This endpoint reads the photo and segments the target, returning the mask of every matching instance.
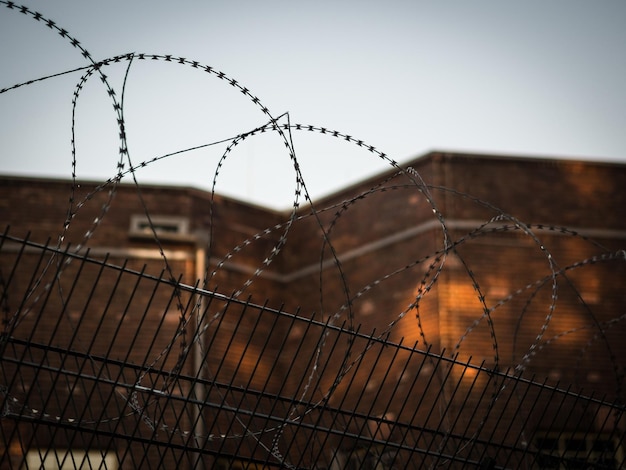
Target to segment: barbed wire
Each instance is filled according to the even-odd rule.
[[[435,369],[432,376],[439,384],[439,440],[435,448],[424,453],[442,456],[454,440],[455,420],[447,413],[456,392],[445,387],[457,365],[493,376],[488,404],[479,414],[476,427],[450,456],[433,460],[432,468],[459,458],[466,448],[476,443],[492,411],[508,387],[517,386],[531,363],[547,348],[581,332],[592,331],[592,336],[578,352],[577,366],[595,343],[601,343],[613,371],[615,398],[623,399],[624,366],[605,333],[623,323],[625,315],[619,311],[612,319],[598,318],[569,275],[592,265],[626,261],[625,250],[613,250],[567,227],[525,222],[486,201],[457,190],[428,184],[416,168],[406,168],[370,143],[349,134],[317,125],[292,123],[290,113],[273,114],[251,90],[219,69],[182,56],[132,52],[96,60],[78,40],[55,22],[21,4],[0,0],[7,12],[24,15],[61,37],[85,59],[87,65],[3,86],[0,95],[62,76],[80,74],[71,96],[71,187],[65,217],[53,244],[10,238],[6,231],[3,238],[41,252],[43,265],[18,304],[9,298],[5,274],[0,270],[4,323],[3,348],[22,323],[36,316],[55,288],[64,313],[59,320],[72,331],[72,344],[90,352],[78,333],[80,328],[65,311],[71,293],[64,292],[61,279],[74,277],[74,264],[96,263],[102,269],[116,269],[170,288],[179,323],[161,350],[146,355],[146,362],[138,366],[134,383],[101,370],[97,379],[116,386],[115,394],[128,405],[117,415],[109,416],[105,405],[97,419],[72,414],[67,403],[57,416],[45,410],[53,395],[49,393],[42,410],[29,405],[30,390],[22,399],[8,384],[2,384],[3,415],[87,429],[99,423],[116,423],[114,434],[125,419],[135,417],[153,434],[164,433],[170,446],[175,436],[185,439],[185,448],[203,448],[198,444],[219,442],[218,455],[227,442],[252,439],[268,458],[291,470],[304,465],[289,452],[292,445],[284,436],[288,429],[303,427],[307,418],[331,407],[332,399],[376,348],[392,345],[396,353],[418,354]],[[220,381],[219,368],[204,360],[196,377],[184,376],[184,365],[196,347],[204,359],[212,352],[208,332],[216,331],[233,304],[282,317],[291,314],[242,299],[283,252],[297,223],[313,220],[321,244],[316,272],[319,311],[288,317],[320,330],[295,397],[274,396],[283,406],[278,424],[255,424],[232,395],[231,388],[214,387]],[[195,70],[221,86],[232,88],[260,112],[259,124],[238,134],[156,156],[134,164],[124,115],[129,75],[138,62],[147,62]],[[205,272],[195,285],[185,285],[169,259],[144,196],[136,172],[158,162],[209,147],[224,147],[212,175]],[[224,165],[238,145],[266,133],[276,134],[282,143],[295,174],[292,204],[284,221],[268,226],[233,246],[214,261],[215,211],[218,184]],[[440,233],[437,249],[356,284],[345,271],[345,263],[334,236],[346,216],[374,197],[397,191],[415,191],[429,208]],[[311,199],[294,144],[300,133],[312,133],[353,146],[390,166],[394,173],[343,201],[320,206]],[[91,240],[107,218],[122,182],[129,177],[146,218],[164,270],[157,278],[89,257]],[[119,144],[115,174],[78,197],[76,132],[78,104],[87,83],[99,78],[115,113]],[[530,241],[547,267],[547,274],[517,287],[490,303],[473,265],[463,253],[463,247],[480,238],[514,233]],[[434,291],[453,257],[475,294],[481,310],[449,348],[434,353],[435,342],[425,327],[421,303]],[[418,267],[423,272],[415,278],[415,297],[401,310],[390,315],[369,334],[362,333],[355,305],[376,289],[393,288],[393,281],[403,275],[412,275]],[[207,405],[193,396],[196,383],[211,388],[231,418],[227,433],[198,433],[195,426],[202,416],[183,424],[182,415],[167,418],[158,400],[176,400],[200,407]],[[274,240],[250,275],[229,296],[209,288],[231,261],[264,240]],[[492,215],[458,236],[439,207],[437,193],[469,201]],[[576,294],[589,323],[548,335],[558,306],[558,291],[562,284]],[[584,242],[599,252],[561,267],[541,235],[547,231]],[[512,338],[512,355],[502,358],[502,341],[493,318],[503,309],[518,300],[525,300]],[[464,345],[486,323],[493,355],[488,366],[460,359]],[[550,297],[532,341],[522,344],[520,330],[543,286],[549,286]],[[74,247],[67,245],[69,230],[101,193],[107,196]],[[422,347],[404,345],[404,336],[398,342],[390,338],[412,312]],[[105,72],[113,64],[126,64],[121,91],[112,85]],[[336,274],[341,300],[328,299],[326,273],[330,270]],[[355,417],[338,409],[334,426],[347,433]],[[88,352],[85,359],[96,370],[100,363],[110,360]],[[366,414],[378,423],[404,429],[402,423]],[[186,397],[178,384],[182,379],[191,385]],[[177,349],[177,358],[167,367],[168,357]],[[152,376],[158,371],[163,372],[160,384]],[[115,397],[100,397],[101,402],[109,404]],[[397,451],[411,449],[410,445],[401,443]],[[86,376],[82,365],[75,378]],[[330,357],[339,358],[331,367],[327,365]],[[345,340],[341,350],[335,335]],[[598,406],[610,406],[599,399]],[[250,382],[242,391],[249,392]]]

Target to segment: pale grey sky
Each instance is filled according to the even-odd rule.
[[[468,152],[626,161],[626,2],[622,0],[430,1],[206,1],[155,2],[146,0],[93,2],[32,0],[23,4],[70,32],[96,60],[130,52],[180,56],[220,70],[249,89],[275,118],[288,111],[291,123],[310,124],[343,132],[378,148],[402,163],[431,150],[455,150]],[[130,155],[134,165],[171,152],[232,137],[263,124],[268,120],[258,107],[228,83],[202,71],[171,62],[134,60],[129,70],[124,97],[124,110]],[[71,177],[72,97],[83,71],[0,93],[0,173]],[[85,57],[57,32],[0,2],[0,88],[87,65]],[[296,177],[280,137],[270,133],[244,140],[226,159],[217,182],[216,191],[277,209],[291,206]],[[75,124],[78,177],[103,180],[116,175],[119,145],[115,114],[100,79],[92,75],[79,93]],[[370,152],[334,138],[300,131],[293,134],[293,144],[311,195],[323,195],[389,167]],[[154,182],[210,188],[216,165],[227,144],[166,158],[136,172],[139,182]],[[128,61],[106,66],[104,70],[120,98]]]

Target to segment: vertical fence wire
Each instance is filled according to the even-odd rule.
[[[40,459],[79,467],[91,457],[68,449],[96,450],[106,468],[157,468],[173,464],[180,468],[449,468],[556,468],[596,458],[595,468],[620,468],[623,464],[623,403],[523,377],[520,370],[501,371],[454,356],[404,344],[404,340],[324,321],[182,284],[179,280],[131,269],[126,262],[112,264],[108,256],[100,259],[13,237],[5,230],[0,243],[3,270],[2,293],[4,324],[1,340],[2,468],[26,468],[29,452],[37,451]],[[554,461],[558,445],[566,449]],[[125,343],[118,340],[122,332],[127,333]],[[300,340],[291,341],[297,330]]]

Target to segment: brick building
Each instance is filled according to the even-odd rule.
[[[436,454],[455,460],[465,434],[474,448],[485,434],[483,447],[458,459],[458,465],[558,468],[573,451],[578,462],[601,459],[611,469],[623,462],[624,335],[626,219],[626,164],[452,154],[433,152],[414,161],[408,170],[393,169],[291,212],[277,212],[188,187],[116,185],[13,177],[0,177],[0,219],[9,225],[1,248],[4,323],[3,360],[3,465],[12,468],[43,448],[97,448],[113,467],[214,465],[235,466],[234,457],[257,464],[311,468],[366,467],[363,440],[381,447],[371,468],[385,468],[390,445],[396,466],[419,466]],[[545,387],[519,397],[508,392],[536,377]],[[582,395],[563,395],[553,409],[550,399],[569,389],[584,390],[585,404],[564,405]],[[592,443],[577,451],[566,447],[575,441]],[[248,410],[251,417],[238,418],[233,409]],[[319,439],[315,427],[322,425],[329,435]],[[495,454],[487,448],[489,439],[499,442]],[[275,424],[276,414],[291,424]]]

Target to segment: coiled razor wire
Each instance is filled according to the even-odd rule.
[[[15,264],[3,266],[0,274],[4,328],[0,349],[7,364],[15,367],[33,362],[36,374],[57,373],[52,383],[73,378],[72,392],[81,378],[112,386],[110,395],[88,396],[106,405],[98,416],[89,417],[65,404],[58,415],[47,411],[57,399],[50,393],[41,409],[28,405],[37,381],[31,386],[15,375],[2,377],[0,392],[3,398],[2,418],[50,426],[72,443],[72,429],[94,433],[86,446],[100,446],[99,425],[111,425],[104,434],[112,439],[122,437],[140,443],[147,452],[138,458],[128,447],[119,459],[137,466],[151,466],[147,448],[156,444],[160,457],[166,454],[162,447],[197,455],[246,455],[250,462],[287,468],[314,468],[333,437],[364,439],[364,435],[372,450],[382,445],[385,451],[367,451],[370,468],[382,468],[407,453],[421,455],[431,468],[447,465],[490,466],[489,441],[482,440],[486,424],[503,400],[517,402],[520,411],[529,389],[559,397],[562,404],[571,399],[599,409],[610,408],[616,423],[622,418],[624,367],[607,338],[606,331],[623,326],[624,312],[618,312],[613,319],[598,319],[567,274],[594,264],[626,262],[625,250],[612,251],[565,227],[527,224],[487,202],[449,188],[428,185],[414,168],[402,168],[396,161],[372,145],[349,134],[315,125],[292,124],[289,113],[274,115],[250,89],[218,69],[184,57],[132,52],[97,61],[71,33],[27,6],[0,0],[6,14],[22,14],[65,39],[86,61],[84,66],[0,88],[0,94],[70,74],[81,74],[72,93],[71,184],[66,216],[53,243],[38,244],[5,231],[0,247],[19,247]],[[216,189],[222,168],[238,144],[265,133],[275,133],[282,140],[295,174],[293,203],[286,220],[250,236],[213,263],[207,262],[204,277],[193,286],[182,283],[167,255],[143,197],[137,173],[151,164],[208,147],[225,147],[215,167],[211,183],[210,230],[213,224]],[[55,290],[64,312],[83,268],[90,266],[104,272],[136,277],[137,286],[148,279],[156,289],[167,289],[180,319],[168,342],[157,351],[150,350],[143,365],[115,361],[106,354],[78,353],[76,347],[63,350],[12,335],[24,321],[38,317]],[[148,61],[193,69],[244,97],[262,114],[258,126],[232,136],[172,152],[134,164],[128,144],[124,113],[127,82],[134,64]],[[236,307],[273,316],[321,332],[308,361],[297,396],[287,396],[245,386],[220,383],[219,367],[205,360],[195,376],[185,375],[184,365],[195,347],[205,359],[211,353],[210,333],[219,331],[223,318]],[[430,207],[441,232],[440,248],[418,259],[414,259],[361,286],[351,287],[333,240],[334,230],[348,211],[379,193],[414,189]],[[369,411],[363,415],[331,404],[340,387],[350,387],[366,356],[378,364],[385,347],[394,347],[394,359],[400,352],[421,360],[420,370],[432,370],[428,384],[438,390],[437,399],[428,416],[440,414],[436,428],[415,427],[413,418],[405,421]],[[336,205],[319,207],[311,200],[293,143],[299,132],[314,133],[352,145],[390,165],[396,172],[380,183]],[[319,310],[314,317],[273,309],[244,298],[255,282],[280,255],[296,222],[312,218],[320,231],[322,243],[318,264]],[[130,178],[145,214],[164,269],[158,277],[90,257],[89,243],[110,210],[121,181]],[[527,368],[546,346],[586,329],[594,333],[579,355],[578,365],[592,344],[600,341],[613,370],[616,401],[583,395],[522,377]],[[518,288],[490,306],[478,278],[459,249],[471,240],[506,232],[515,232],[529,239],[542,255],[550,274]],[[80,199],[77,195],[76,109],[85,85],[97,77],[111,100],[118,129],[119,147],[116,173]],[[434,352],[420,313],[420,305],[437,284],[451,254],[459,262],[483,310],[459,338],[451,351]],[[513,300],[528,296],[518,321],[518,330],[535,297],[548,284],[551,296],[537,334],[521,355],[504,359],[513,366],[504,371],[493,316]],[[424,267],[414,299],[389,322],[373,332],[361,332],[355,317],[354,302],[417,267]],[[233,293],[226,295],[210,288],[219,272],[247,248],[271,237],[276,240],[256,269]],[[451,378],[456,367],[475,375],[470,390],[476,385],[478,376],[487,376],[490,387],[484,408],[476,408],[465,433],[457,434],[460,415],[449,413],[462,381]],[[437,192],[468,200],[490,211],[493,216],[458,238],[451,235],[446,219],[437,207]],[[590,323],[545,337],[555,314],[560,282],[575,290]],[[600,253],[560,267],[540,235],[546,230],[584,241]],[[489,367],[458,358],[465,340],[483,323],[487,323],[493,354]],[[186,406],[212,408],[231,416],[226,432],[197,433],[200,413],[188,422],[182,417]],[[20,259],[26,251],[39,253],[40,259],[28,289],[22,299],[10,298],[8,292]],[[107,197],[75,247],[66,246],[67,232],[85,208],[101,193]],[[412,312],[421,338],[421,348],[390,340],[398,324]],[[35,363],[34,351],[39,349],[84,360],[78,371]],[[537,458],[538,452],[527,444],[511,448],[491,435],[498,452],[509,454],[501,468]],[[330,261],[340,280],[344,302],[337,308],[326,303],[324,273]],[[108,66],[125,62],[127,71],[120,91],[113,87],[105,73]],[[294,429],[325,433],[306,449],[295,447]],[[59,320],[72,331],[72,344],[90,352],[79,335],[80,326],[65,313]],[[268,414],[244,403],[246,393],[274,402]],[[321,380],[330,357],[339,352],[341,358],[331,380]],[[197,384],[214,391],[213,402],[198,400],[192,393]],[[378,430],[387,426],[400,440],[384,439],[366,429],[372,421]],[[133,369],[137,375],[134,381],[107,371],[112,366]],[[4,448],[21,435],[18,427],[3,434]],[[109,415],[109,405],[121,399],[120,413]],[[208,260],[212,258],[214,236],[211,232],[206,250]],[[336,466],[342,456],[335,448],[329,463]],[[255,442],[249,453],[241,447],[246,439]],[[170,416],[159,400],[174,404]],[[132,429],[126,429],[127,418],[137,418]],[[6,452],[0,466],[13,465]],[[202,459],[192,458],[190,466],[202,466]],[[532,431],[522,426],[519,441]],[[61,280],[70,280],[70,291],[63,289]],[[514,335],[513,351],[517,351],[518,334]],[[186,396],[181,382],[191,386]],[[30,390],[25,394],[16,392],[16,387]],[[335,416],[328,424],[325,411]],[[238,400],[233,395],[233,389],[243,396]],[[233,452],[227,441],[237,443]],[[177,359],[169,359],[176,350]]]

